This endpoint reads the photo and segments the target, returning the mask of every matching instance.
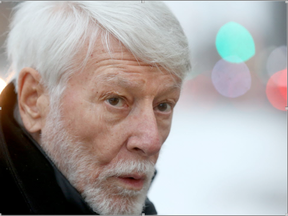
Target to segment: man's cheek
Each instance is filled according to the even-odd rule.
[[[79,128],[75,133],[77,140],[85,144],[88,149],[90,149],[90,152],[100,164],[104,164],[108,163],[115,157],[116,157],[125,141],[125,128],[122,127],[121,124],[112,124],[109,120],[109,113],[107,118],[104,113],[96,118],[91,118],[85,119],[90,122],[84,126]]]
[[[172,117],[171,115],[171,117],[163,119],[159,119],[157,120],[158,128],[160,135],[163,141],[163,144],[168,137],[171,129]]]

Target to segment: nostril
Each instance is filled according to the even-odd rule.
[[[135,151],[139,151],[144,152],[141,148],[135,147],[134,148]]]

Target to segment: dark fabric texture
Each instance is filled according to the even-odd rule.
[[[2,92],[0,98],[0,180],[1,178],[0,191],[1,198],[0,205],[0,213],[5,214],[70,214],[97,214],[86,204],[84,200],[78,192],[63,175],[45,153],[35,140],[31,137],[29,133],[16,122],[13,116],[14,107],[17,101],[17,96],[14,91],[14,84],[10,83]],[[145,203],[145,207],[143,213],[148,214],[157,214],[156,210],[152,202],[147,198]]]

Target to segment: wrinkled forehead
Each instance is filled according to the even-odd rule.
[[[109,34],[107,37],[99,36],[95,43],[91,52],[87,53],[88,48],[83,49],[82,56],[85,55],[87,56],[87,61],[84,68],[83,68],[82,72],[86,72],[95,73],[97,68],[101,68],[104,64],[105,67],[118,68],[120,71],[126,69],[122,66],[128,64],[133,68],[140,66],[146,69],[144,70],[154,74],[154,76],[163,75],[169,76],[173,82],[173,87],[177,88],[181,88],[182,84],[182,79],[164,69],[163,67],[158,64],[153,64],[144,62],[132,54],[123,44],[116,38]],[[95,76],[107,81],[116,80],[120,83],[125,84],[128,82],[125,78],[118,76],[118,73],[100,73]]]

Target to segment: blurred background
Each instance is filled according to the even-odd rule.
[[[287,104],[287,81],[286,6],[285,2],[253,2],[225,1],[221,2],[211,1],[207,2],[187,1],[167,1],[167,5],[179,20],[188,39],[191,53],[191,59],[193,67],[184,84],[181,98],[175,109],[171,131],[160,155],[157,166],[158,173],[147,196],[155,203],[158,214],[237,215],[235,214],[284,215],[287,211],[287,120],[285,108]],[[9,67],[4,51],[3,45],[7,32],[11,9],[17,2],[1,2],[0,7],[0,76],[4,81],[0,81],[0,85],[5,82],[6,77],[5,73]]]
[[[217,215],[232,214],[285,215],[287,211],[287,121],[285,108],[287,101],[287,69],[286,62],[287,58],[286,35],[286,2],[214,1],[205,2],[189,1],[185,2],[167,1],[167,5],[179,20],[188,39],[190,47],[193,68],[184,85],[182,95],[175,111],[170,135],[165,143],[157,164],[158,174],[148,194],[156,206],[159,214],[194,214]]]

